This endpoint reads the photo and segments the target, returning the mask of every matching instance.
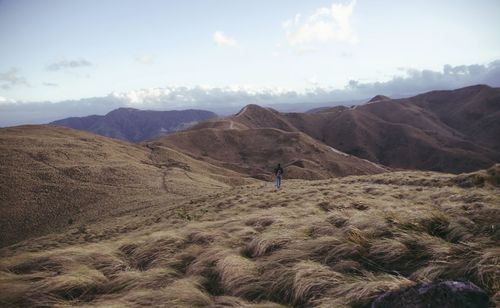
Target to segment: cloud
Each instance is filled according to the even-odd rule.
[[[347,52],[345,51],[340,53],[340,57],[345,58],[349,58],[353,57],[353,53],[351,52]]]
[[[313,53],[320,51],[321,50],[317,47],[311,46],[307,46],[303,45],[305,46],[297,46],[295,49],[298,55],[303,55]]]
[[[385,82],[361,83],[352,79],[345,88],[360,94],[370,95],[374,93],[397,96],[406,96],[433,90],[442,90],[458,88],[470,85],[479,84],[486,84],[492,86],[500,86],[500,59],[485,65],[476,64],[472,65],[466,65],[452,66],[448,64],[443,66],[442,71],[422,70],[404,68],[404,75],[396,76]]]
[[[236,111],[243,106],[252,103],[268,106],[279,105],[284,109],[285,104],[300,104],[304,107],[314,107],[320,104],[331,106],[343,101],[364,101],[378,94],[387,95],[394,98],[409,96],[433,90],[442,90],[453,89],[476,84],[486,84],[491,86],[500,87],[500,60],[483,65],[478,64],[453,66],[445,64],[441,71],[406,69],[403,74],[384,82],[364,82],[357,80],[351,80],[342,88],[335,88],[317,85],[318,78],[314,76],[309,80],[312,84],[311,88],[299,89],[290,89],[275,87],[232,86],[222,87],[197,86],[193,87],[171,86],[156,88],[143,89],[125,92],[114,92],[104,97],[89,98],[78,100],[55,102],[14,102],[10,100],[0,101],[0,126],[4,126],[31,123],[44,123],[71,116],[81,116],[93,114],[104,114],[118,107],[132,107],[141,109],[164,110],[196,108],[212,110],[218,113],[226,114]]]
[[[141,64],[148,65],[152,65],[155,61],[155,56],[151,55],[140,55],[135,57],[135,61]]]
[[[226,36],[223,32],[217,31],[213,34],[213,41],[219,46],[224,46],[233,47],[237,45],[237,42],[232,38]]]
[[[55,83],[47,82],[46,82],[41,83],[45,86],[50,87],[58,87],[59,85]]]
[[[58,71],[68,69],[73,69],[81,67],[85,67],[92,66],[92,63],[89,61],[84,59],[80,59],[78,60],[63,60],[54,62],[47,65],[46,69],[49,71]]]
[[[311,15],[305,18],[298,14],[292,19],[286,21],[281,25],[285,31],[286,39],[290,46],[297,46],[326,43],[334,41],[343,42],[356,43],[357,39],[351,25],[351,17],[357,0],[353,0],[347,4],[333,4],[329,7],[323,7],[318,9]]]
[[[16,68],[10,68],[9,70],[3,73],[0,73],[0,87],[5,90],[9,90],[10,89],[14,86],[20,85],[29,86],[29,85],[25,78],[21,76],[19,76],[19,70]]]
[[[3,104],[10,103],[14,103],[15,101],[11,99],[4,97],[0,96],[0,105]]]
[[[319,84],[317,75],[312,75],[314,76],[309,77],[307,80],[308,83],[314,86],[318,86]]]

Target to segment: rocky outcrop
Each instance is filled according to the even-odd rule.
[[[424,307],[429,308],[484,308],[490,307],[489,297],[484,291],[472,283],[467,281],[442,281],[415,285],[408,288],[387,292],[376,299],[371,306],[373,308],[389,308],[393,307],[420,308]]]

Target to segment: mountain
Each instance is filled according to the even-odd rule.
[[[312,130],[307,127],[303,128],[309,135],[345,152],[354,155],[395,168],[430,170],[458,173],[471,171],[489,167],[500,160],[500,138],[494,138],[500,135],[500,89],[483,86],[475,86],[451,91],[437,91],[405,99],[378,99],[367,104],[340,110],[336,107],[313,115],[310,121],[316,123],[316,130]],[[302,124],[304,118],[289,114],[283,116],[296,127]]]
[[[249,105],[232,117],[204,122],[189,129],[210,128],[227,129],[231,127],[241,129],[275,128],[287,132],[302,132],[322,143],[351,155],[393,168],[429,170],[457,173],[471,171],[489,167],[500,160],[500,93],[500,89],[480,85],[449,91],[435,91],[403,99],[391,99],[385,96],[378,95],[364,104],[350,107],[340,106],[315,110],[305,113],[280,113],[274,110],[253,105]]]
[[[285,168],[286,178],[317,179],[358,174],[372,174],[388,171],[385,167],[341,152],[314,139],[303,133],[289,122],[276,110],[255,105],[248,105],[233,117],[206,121],[198,124],[184,131],[169,135],[149,142],[148,144],[167,146],[204,161],[261,179],[270,179],[274,167],[280,162]]]
[[[396,99],[381,95],[377,95],[363,104],[349,107],[341,106],[311,110],[305,113],[285,113],[255,105],[248,105],[232,116],[224,118],[216,118],[214,113],[193,110],[161,112],[155,111],[143,111],[127,108],[117,109],[104,116],[93,116],[81,118],[71,118],[51,123],[89,131],[119,139],[136,142],[158,138],[169,132],[187,129],[188,133],[166,138],[160,143],[177,148],[185,154],[210,159],[220,166],[224,165],[217,153],[203,142],[194,143],[182,142],[182,138],[195,139],[196,131],[207,138],[223,138],[241,138],[241,144],[226,145],[222,141],[219,146],[234,147],[233,152],[240,153],[240,158],[232,160],[230,164],[233,170],[246,170],[247,174],[261,178],[264,170],[268,170],[276,161],[285,160],[287,164],[293,164],[294,160],[305,160],[313,163],[314,167],[303,167],[300,173],[292,173],[300,178],[322,178],[334,175],[353,174],[354,170],[350,167],[344,170],[341,166],[333,169],[324,165],[319,157],[312,158],[298,153],[315,142],[319,142],[318,148],[330,147],[338,151],[370,161],[376,164],[398,169],[430,170],[456,173],[467,172],[489,167],[500,159],[500,89],[478,85],[449,91],[434,91],[408,98]],[[276,129],[275,135],[284,135],[278,140],[287,140],[287,133],[301,133],[313,138],[314,141],[299,138],[301,142],[310,143],[297,145],[289,156],[280,158],[277,151],[282,144],[273,143],[271,134],[260,129]],[[263,165],[263,159],[245,161],[247,145],[258,146],[251,138],[255,137],[267,145],[266,151],[276,151],[273,160]],[[206,129],[224,130],[224,133],[210,134]],[[252,130],[245,133],[233,131]]]
[[[209,111],[199,110],[165,111],[158,111],[140,110],[132,108],[120,108],[110,112],[103,116],[94,115],[85,117],[76,117],[64,119],[52,122],[50,124],[82,130],[117,139],[133,142],[139,142],[157,137],[186,128],[198,122],[216,117],[215,113]]]
[[[149,145],[170,147],[200,160],[245,174],[259,179],[270,180],[273,168],[280,162],[285,168],[285,178],[306,179],[323,179],[334,177],[358,174],[373,174],[387,171],[385,167],[343,153],[323,144],[300,132],[288,132],[272,128],[246,129],[224,129],[203,128],[199,129],[192,129],[167,136],[150,142]]]
[[[168,148],[139,146],[77,130],[60,127],[34,125],[0,129],[0,214],[0,246],[31,237],[73,228],[73,224],[84,224],[129,211],[137,211],[142,208],[186,198],[201,191],[218,187],[225,187],[255,181],[233,171],[223,169],[194,159]],[[195,187],[192,191],[189,186]]]
[[[493,88],[481,85],[463,88],[453,91],[435,91],[420,95],[411,98],[412,103],[432,113],[448,126],[477,143],[483,146],[491,148],[498,153],[500,150],[500,88]]]
[[[390,97],[382,95],[377,95],[375,96],[368,101],[367,103],[371,103],[383,100],[390,100]]]

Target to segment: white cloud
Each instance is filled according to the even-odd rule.
[[[314,86],[318,86],[319,84],[317,75],[312,75],[314,76],[309,77],[307,80],[308,83]]]
[[[295,48],[295,51],[298,53],[296,54],[303,55],[318,52],[320,49],[318,47],[310,46],[299,46]]]
[[[285,21],[282,25],[285,31],[286,38],[290,46],[298,46],[324,43],[333,41],[354,43],[358,42],[351,25],[351,17],[357,0],[353,0],[348,4],[332,4],[331,7],[325,7],[317,9],[314,13],[306,18],[302,18],[299,13],[292,19]]]
[[[7,90],[11,89],[14,86],[20,85],[29,86],[29,85],[25,78],[21,76],[19,76],[19,70],[16,68],[12,68],[7,71],[3,73],[0,73],[0,88]]]
[[[135,61],[141,64],[148,65],[152,65],[155,61],[155,56],[149,54],[146,54],[138,56],[135,57]]]
[[[85,67],[92,66],[92,64],[90,61],[83,59],[80,59],[76,60],[62,60],[51,63],[45,68],[49,71],[57,71],[65,69],[73,69],[81,67]]]
[[[3,104],[11,103],[15,103],[15,101],[11,99],[4,97],[0,96],[0,105]]]
[[[500,86],[500,59],[485,65],[478,64],[453,66],[448,64],[444,65],[442,71],[423,70],[413,69],[404,69],[404,75],[394,76],[389,80],[385,82],[377,82],[363,83],[352,79],[348,84],[346,88],[354,93],[358,93],[367,97],[373,94],[380,94],[398,96],[403,96],[412,95],[433,90],[444,90],[458,88],[470,85],[483,84],[498,87]]]
[[[484,65],[479,64],[454,66],[445,65],[441,71],[406,69],[404,75],[396,76],[386,82],[362,82],[358,80],[351,80],[344,88],[338,89],[317,84],[319,78],[313,75],[308,81],[312,84],[309,88],[301,89],[290,89],[275,87],[231,86],[223,87],[198,86],[194,87],[170,86],[112,93],[107,96],[69,101],[55,102],[21,102],[0,98],[0,126],[24,124],[29,123],[44,123],[71,116],[81,116],[93,114],[104,114],[116,108],[126,106],[142,109],[165,110],[195,108],[212,110],[218,112],[236,111],[239,107],[252,103],[270,106],[277,104],[289,104],[293,103],[308,104],[325,104],[334,105],[334,102],[360,100],[367,99],[375,95],[380,94],[396,97],[409,96],[433,90],[442,90],[453,89],[476,84],[485,84],[496,87],[500,87],[500,60]]]
[[[224,46],[233,47],[237,45],[237,42],[233,38],[227,37],[224,33],[220,31],[216,31],[213,35],[213,41],[219,46]]]

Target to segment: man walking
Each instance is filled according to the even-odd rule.
[[[280,189],[281,185],[282,178],[283,174],[284,173],[282,168],[280,164],[278,164],[278,166],[274,169],[274,173],[276,180],[276,189]]]

